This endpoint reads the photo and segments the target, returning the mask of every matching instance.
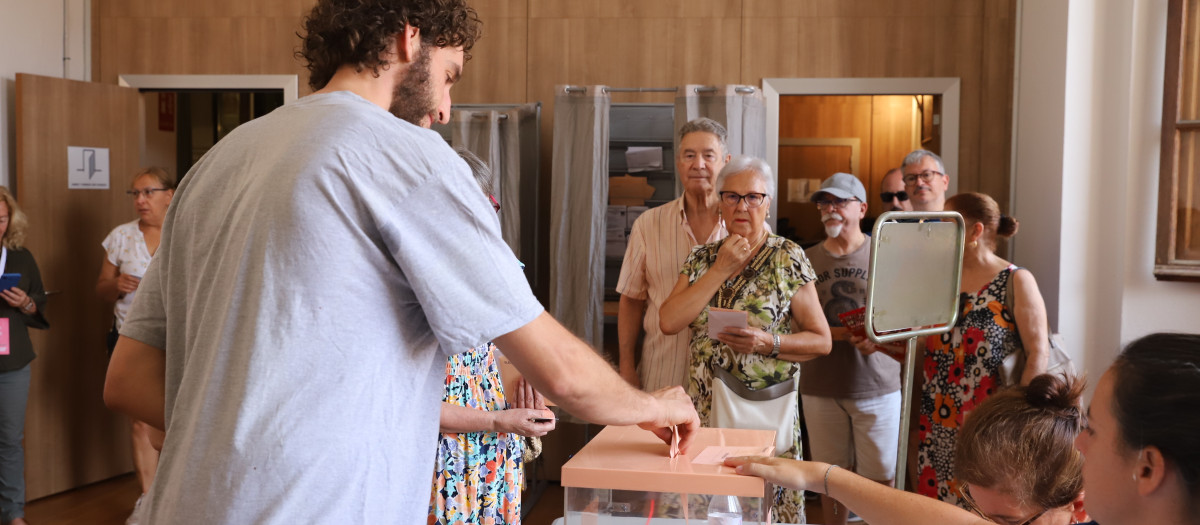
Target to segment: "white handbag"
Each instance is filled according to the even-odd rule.
[[[722,368],[713,367],[712,404],[710,411],[710,426],[721,428],[731,428],[765,430],[775,430],[775,453],[780,454],[792,448],[794,443],[793,428],[798,409],[798,372],[789,380],[757,390],[748,388],[730,372]]]

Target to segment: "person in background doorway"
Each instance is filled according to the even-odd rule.
[[[887,173],[881,182],[881,190],[880,197],[883,204],[882,212],[899,211],[912,211],[913,207],[905,188],[905,184],[903,178],[903,170],[900,168],[894,168]]]
[[[165,170],[157,167],[149,167],[141,170],[134,177],[130,188],[126,193],[132,197],[132,202],[139,219],[118,226],[101,242],[106,253],[96,285],[96,293],[103,301],[114,303],[114,316],[112,328],[107,337],[107,348],[110,356],[118,338],[118,332],[131,306],[139,284],[160,242],[163,223],[174,192],[175,182]],[[148,491],[153,481],[164,437],[163,432],[143,422],[131,419],[131,437],[135,472],[143,495]],[[141,500],[140,495],[135,511]]]
[[[618,314],[619,370],[628,383],[650,391],[674,385],[684,385],[687,379],[688,337],[686,333],[671,335],[663,333],[659,326],[660,309],[678,279],[680,265],[695,246],[718,241],[727,235],[726,226],[720,216],[715,182],[717,176],[729,160],[726,143],[726,128],[709,118],[700,118],[684,124],[679,130],[680,142],[675,167],[683,188],[683,196],[642,214],[633,225],[616,289],[621,294]],[[635,361],[635,352],[643,328],[645,332],[640,363]]]
[[[29,221],[7,188],[0,185],[0,274],[21,276],[15,285],[0,291],[4,304],[0,311],[0,525],[24,525],[25,485],[23,435],[31,375],[30,362],[36,357],[27,328],[48,329],[49,324],[44,315],[46,296],[38,267],[33,256],[24,246]]]
[[[871,247],[870,238],[858,229],[868,209],[866,189],[856,176],[845,173],[836,173],[824,181],[813,197],[828,238],[806,251],[816,273],[816,291],[832,334],[833,346],[830,354],[805,362],[800,380],[800,390],[812,459],[840,465],[887,486],[894,485],[901,411],[900,366],[895,360],[882,353],[863,354],[848,341],[850,334],[838,316],[865,306]],[[823,523],[833,525],[847,523],[848,511],[840,510],[837,500],[822,496]]]
[[[934,153],[920,148],[906,155],[901,166],[904,188],[911,202],[911,210],[916,211],[939,211],[943,210],[949,183],[949,178],[941,158]]]

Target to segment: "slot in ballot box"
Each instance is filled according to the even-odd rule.
[[[562,467],[561,480],[564,491],[564,525],[675,524],[765,525],[771,523],[770,515],[773,487],[760,478],[738,475],[732,468],[721,465],[724,457],[748,455],[774,455],[775,431],[765,430],[700,428],[686,454],[668,458],[668,445],[650,432],[635,426],[607,426]]]

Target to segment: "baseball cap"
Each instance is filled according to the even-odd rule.
[[[827,193],[835,197],[845,199],[856,199],[862,202],[867,202],[866,191],[863,185],[855,175],[840,172],[834,174],[822,182],[821,189],[812,195],[812,201],[816,202],[822,193]]]

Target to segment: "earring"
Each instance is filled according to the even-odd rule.
[[[978,241],[972,241],[971,240],[970,247],[974,248],[978,246]]]

